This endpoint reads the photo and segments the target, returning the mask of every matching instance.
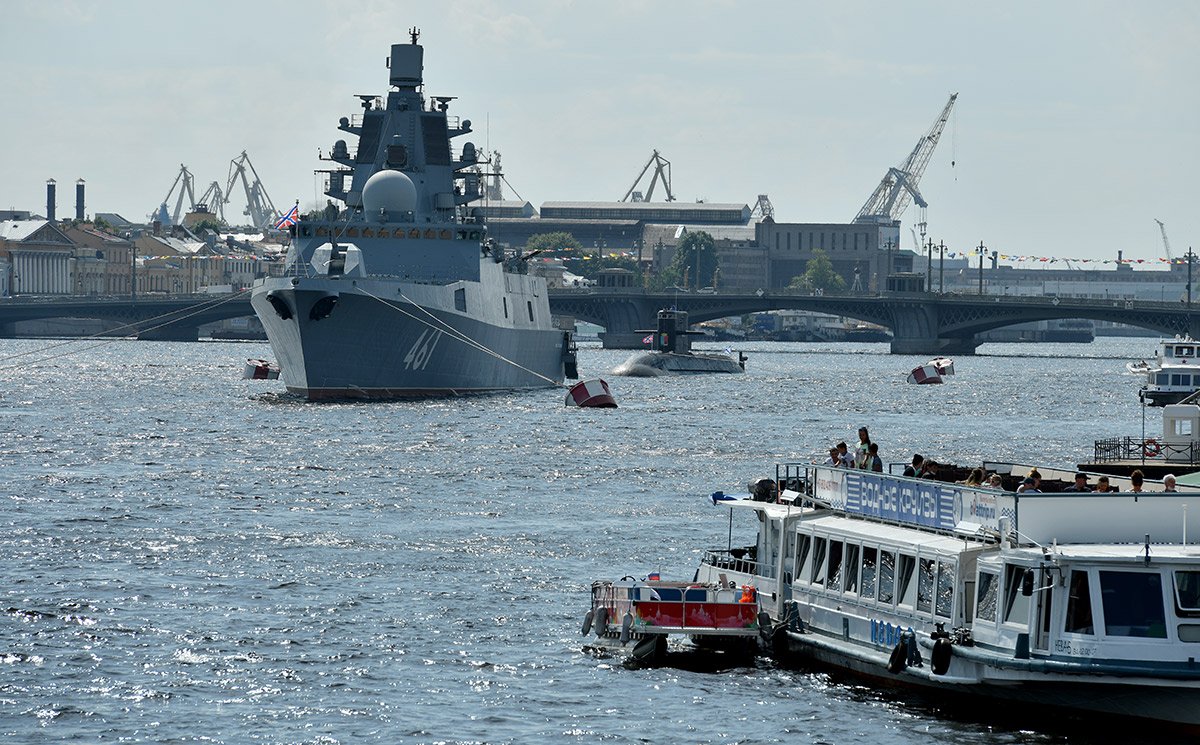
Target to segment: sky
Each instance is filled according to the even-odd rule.
[[[619,201],[656,148],[672,163],[673,190],[678,200],[752,204],[767,193],[779,222],[850,222],[891,166],[901,165],[955,91],[960,97],[919,186],[928,203],[928,235],[955,250],[983,244],[1002,253],[1095,259],[1163,257],[1164,247],[1156,219],[1164,221],[1174,256],[1200,246],[1200,84],[1200,3],[1192,2],[843,2],[549,2],[330,0],[180,3],[76,0],[6,0],[0,50],[5,89],[0,118],[0,207],[45,212],[45,180],[57,179],[59,216],[74,215],[74,180],[87,180],[87,212],[116,212],[138,221],[163,202],[183,163],[195,175],[197,196],[214,180],[225,186],[230,162],[245,149],[276,206],[325,204],[312,170],[328,166],[316,157],[342,137],[336,121],[359,110],[355,93],[386,93],[389,45],[407,42],[410,26],[421,28],[427,94],[457,96],[449,113],[473,120],[475,144],[502,153],[504,173],[521,198],[531,201]],[[909,249],[918,212],[913,206],[902,217],[902,244]],[[240,215],[245,196],[235,193],[226,217]]]

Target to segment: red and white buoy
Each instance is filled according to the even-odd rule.
[[[910,373],[907,379],[909,383],[920,384],[939,384],[943,382],[942,378],[937,368],[931,364],[916,366]]]
[[[565,406],[615,408],[617,404],[607,383],[602,379],[592,379],[578,382],[570,388],[565,399]]]
[[[245,366],[243,376],[244,379],[252,379],[261,380],[278,379],[280,372],[279,367],[266,360],[258,359],[247,359]]]

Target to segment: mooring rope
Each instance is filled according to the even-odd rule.
[[[419,317],[412,313],[358,286],[359,291],[368,296],[428,327],[445,333],[453,338],[506,363],[518,368],[557,387],[567,387],[565,383],[554,380],[540,373],[522,365],[489,348],[446,323],[405,295],[400,291],[400,297],[406,302],[417,308],[432,319],[437,325]]]

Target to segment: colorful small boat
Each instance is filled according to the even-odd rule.
[[[626,651],[630,659],[642,663],[661,662],[666,653],[668,635],[687,635],[698,646],[735,651],[757,652],[760,628],[771,628],[765,616],[761,620],[756,588],[749,584],[739,587],[731,581],[719,579],[708,583],[692,583],[648,578],[639,580],[627,576],[617,581],[602,580],[593,582],[591,590],[591,608],[586,615],[582,629],[584,636],[593,630],[597,638],[596,645]]]
[[[245,365],[243,379],[267,380],[276,379],[280,376],[280,368],[276,365],[266,360],[260,359],[248,359]]]

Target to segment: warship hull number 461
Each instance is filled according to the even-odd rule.
[[[574,367],[572,338],[552,324],[545,279],[529,275],[520,255],[509,255],[488,237],[481,211],[469,205],[480,197],[479,155],[470,141],[455,152],[451,139],[471,132],[470,121],[447,116],[449,97],[426,97],[422,86],[423,52],[414,29],[411,43],[391,46],[390,89],[386,96],[362,95],[362,114],[340,120],[339,129],[358,137],[356,153],[342,139],[335,142],[328,158],[338,167],[326,170],[326,194],[344,204],[341,208],[331,200],[321,214],[295,220],[286,276],[262,279],[252,291],[252,305],[265,328],[289,392],[311,399],[409,397],[558,386]]]

